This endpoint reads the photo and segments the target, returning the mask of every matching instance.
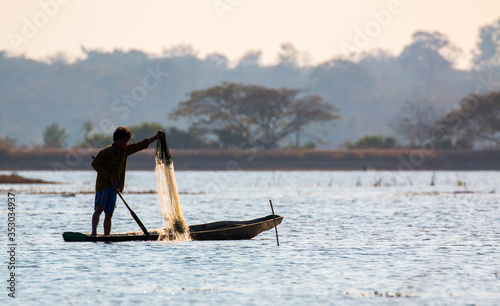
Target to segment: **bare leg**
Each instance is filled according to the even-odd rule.
[[[104,210],[105,206],[101,204],[97,204],[94,212],[92,218],[92,231],[91,236],[96,236],[97,232],[96,233],[99,222],[100,216]]]
[[[112,222],[111,219],[113,215],[113,213],[111,213],[105,212],[104,227],[104,233],[105,235],[109,235],[110,234]]]

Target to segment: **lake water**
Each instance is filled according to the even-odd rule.
[[[283,223],[278,227],[280,246],[276,245],[275,230],[265,232],[249,241],[225,241],[86,243],[65,243],[60,235],[65,231],[89,232],[93,207],[95,172],[87,171],[62,172],[42,171],[19,171],[18,175],[58,182],[54,185],[0,185],[0,220],[3,286],[0,304],[45,305],[145,304],[192,305],[311,305],[408,304],[413,305],[500,304],[500,172],[336,172],[302,171],[224,172],[176,171],[181,206],[188,225],[225,220],[247,220],[270,214],[269,198],[273,201],[275,213],[284,216]],[[124,198],[149,230],[162,226],[156,189],[155,171],[128,171]],[[8,297],[8,289],[7,207],[9,190],[15,194],[16,210],[15,299]],[[113,233],[140,230],[119,198],[113,219]]]

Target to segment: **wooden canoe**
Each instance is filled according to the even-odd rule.
[[[233,240],[250,239],[265,231],[275,228],[273,215],[269,215],[265,217],[246,221],[221,221],[203,224],[189,226],[190,232],[191,240]],[[88,241],[95,242],[99,241],[106,242],[135,241],[139,241],[158,240],[161,230],[152,230],[149,237],[142,232],[135,232],[112,234],[108,236],[100,235],[93,237],[89,233],[69,232],[62,233],[63,239],[67,242],[79,242]],[[277,225],[281,223],[284,218],[281,216],[275,215]]]

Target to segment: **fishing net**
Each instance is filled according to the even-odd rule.
[[[160,209],[164,222],[164,228],[160,234],[159,240],[190,240],[189,229],[185,221],[181,210],[175,178],[173,161],[171,156],[164,136],[158,139],[155,159],[156,163],[155,172],[156,172],[158,188],[158,194],[160,202]]]

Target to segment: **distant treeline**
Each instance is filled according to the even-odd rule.
[[[497,90],[500,79],[500,20],[481,29],[470,70],[456,70],[455,64],[460,52],[446,36],[440,33],[416,32],[401,54],[393,55],[383,51],[338,57],[314,66],[304,64],[301,60],[303,52],[288,43],[283,44],[276,64],[271,66],[261,65],[261,51],[249,51],[233,66],[223,54],[212,54],[202,59],[191,46],[179,46],[166,50],[162,56],[154,57],[140,51],[121,51],[107,52],[83,49],[87,57],[72,63],[67,62],[63,55],[56,56],[48,62],[35,61],[22,56],[12,57],[0,51],[0,97],[1,113],[0,138],[16,139],[17,145],[43,145],[43,131],[53,123],[66,130],[68,146],[76,146],[83,138],[82,125],[89,121],[98,132],[109,135],[115,126],[129,126],[156,122],[167,128],[174,127],[186,132],[192,123],[188,120],[172,121],[166,117],[183,101],[188,99],[186,94],[228,82],[264,86],[268,88],[298,88],[309,94],[317,95],[340,110],[341,119],[321,125],[308,126],[302,133],[303,144],[321,135],[322,142],[317,147],[334,148],[347,142],[353,143],[367,135],[382,135],[386,137],[396,137],[398,142],[403,144],[408,140],[395,132],[397,124],[390,125],[408,103],[420,103],[431,106],[439,116],[459,108],[459,101],[471,93],[482,94]]]
[[[500,170],[500,162],[497,151],[474,151],[452,150],[427,151],[420,149],[366,149],[344,150],[216,150],[171,150],[176,170],[310,170],[399,170],[403,171],[414,170]],[[0,152],[0,170],[7,171],[30,170],[93,170],[91,166],[92,156],[98,153],[99,149],[79,149],[15,149],[9,152]],[[154,149],[148,149],[135,154],[128,159],[127,170],[155,170]]]

